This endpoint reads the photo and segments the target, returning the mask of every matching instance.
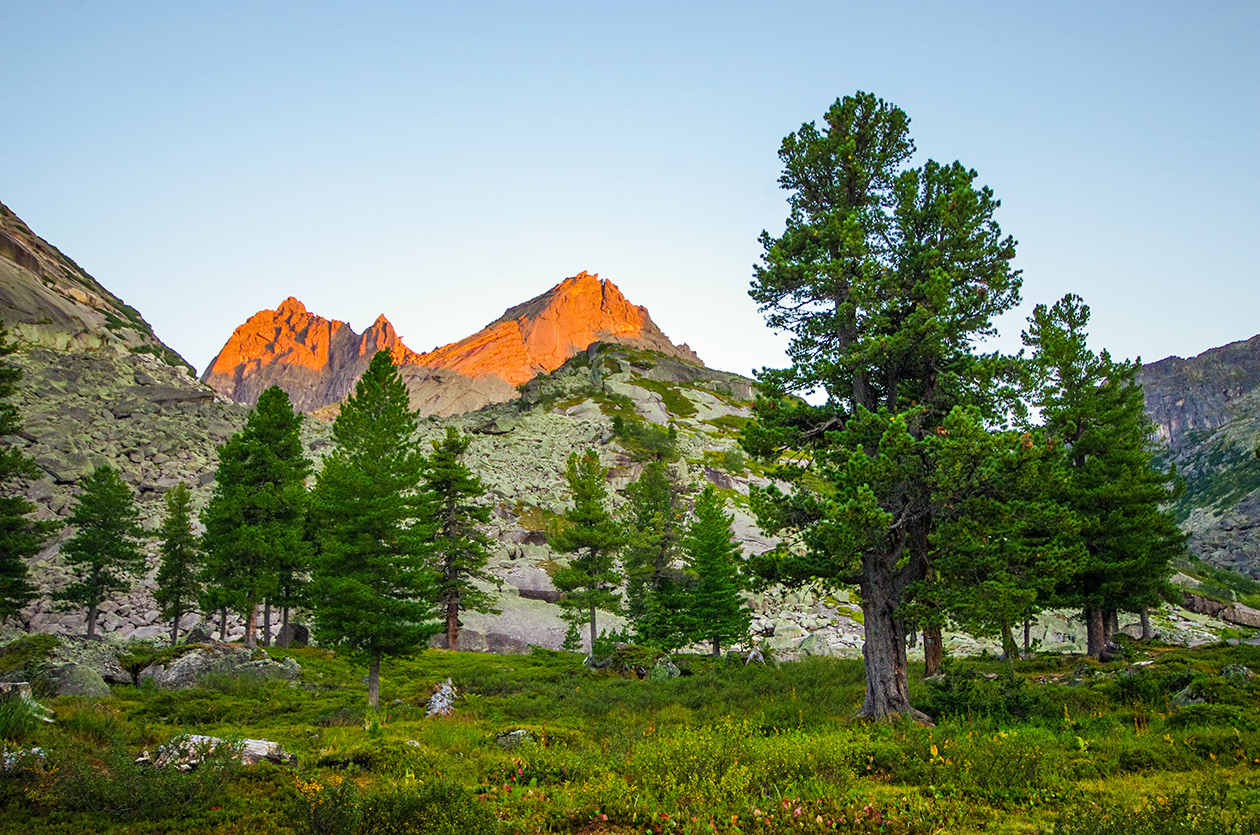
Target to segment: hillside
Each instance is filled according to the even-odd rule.
[[[1185,481],[1186,489],[1173,508],[1189,535],[1192,552],[1209,563],[1260,578],[1260,461],[1254,453],[1260,438],[1260,336],[1210,350],[1190,359],[1172,357],[1144,366],[1141,373],[1147,407],[1160,435],[1169,445],[1167,455]]]

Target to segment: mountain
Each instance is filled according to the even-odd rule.
[[[478,332],[456,342],[419,354],[405,347],[383,315],[361,336],[344,323],[310,314],[294,297],[286,300],[274,311],[261,311],[238,327],[201,379],[228,398],[251,405],[270,384],[283,387],[298,408],[309,412],[338,403],[351,391],[375,350],[391,350],[410,392],[413,406],[425,415],[451,416],[514,398],[517,386],[554,369],[598,341],[654,351],[701,365],[699,358],[685,345],[674,345],[656,326],[645,307],[632,305],[613,283],[582,271],[533,299],[513,307]]]
[[[1186,488],[1172,508],[1189,536],[1190,551],[1207,562],[1260,578],[1260,461],[1254,452],[1260,439],[1260,334],[1248,340],[1230,343],[1188,359],[1171,357],[1143,366],[1139,378],[1144,386],[1146,407],[1160,437],[1168,442],[1167,460],[1175,464]]]
[[[6,206],[0,203],[0,319],[16,341],[56,350],[99,351],[114,356],[145,353],[153,354],[169,364],[191,367],[175,352],[158,339],[140,313],[106,289],[68,257],[38,236]]]

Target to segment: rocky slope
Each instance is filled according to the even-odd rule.
[[[511,308],[476,334],[420,355],[403,346],[384,315],[360,337],[346,323],[309,314],[298,300],[289,298],[276,311],[261,311],[238,328],[203,376],[203,381],[233,400],[251,405],[268,385],[281,385],[300,410],[313,411],[338,403],[350,392],[376,349],[389,349],[402,369],[415,408],[425,415],[454,415],[514,398],[516,387],[541,373],[551,372],[594,342],[610,342],[660,352],[699,364],[699,359],[686,345],[675,346],[657,327],[644,307],[632,305],[612,283],[582,271],[537,297]]]
[[[1144,366],[1141,373],[1147,408],[1168,448],[1167,456],[1185,481],[1186,489],[1173,508],[1189,535],[1191,552],[1210,563],[1260,578],[1260,461],[1254,453],[1260,438],[1260,335],[1248,340],[1232,343],[1188,359],[1172,357]]]

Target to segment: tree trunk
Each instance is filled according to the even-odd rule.
[[[255,632],[257,624],[257,605],[249,607],[245,628],[244,641],[244,647],[252,649],[257,646]]]
[[[596,631],[596,608],[593,602],[590,606],[590,621],[589,628],[591,653],[595,652],[594,651],[597,634]]]
[[[890,716],[904,714],[920,722],[931,724],[931,719],[926,714],[911,707],[908,696],[908,679],[903,627],[895,615],[898,597],[891,578],[882,565],[870,566],[871,561],[881,561],[881,555],[863,556],[864,568],[861,588],[865,635],[863,651],[866,676],[866,696],[856,716],[867,719],[882,719]]]
[[[271,646],[271,604],[269,599],[264,602],[263,622],[263,626],[261,638],[261,644],[264,646]]]
[[[1086,609],[1085,614],[1087,629],[1087,653],[1089,657],[1100,660],[1103,648],[1106,643],[1104,636],[1105,631],[1103,610],[1099,607],[1091,607]]]
[[[943,664],[943,646],[941,630],[939,626],[930,626],[923,629],[922,638],[924,647],[925,677],[929,677],[937,675],[941,672]]]
[[[446,635],[449,649],[453,651],[457,649],[459,614],[459,604],[457,599],[452,599],[447,602],[446,623]]]
[[[1019,656],[1019,650],[1014,638],[1010,624],[1003,622],[1001,637],[1003,650],[1008,666],[1013,669],[1014,662]]]
[[[290,615],[290,607],[285,605],[282,609],[282,629],[288,627],[289,623]]]
[[[226,606],[220,608],[219,613],[219,639],[221,643],[226,641],[226,627],[227,611]]]
[[[177,644],[179,632],[179,622],[182,614],[177,610],[174,615],[172,624],[171,639],[171,646],[175,646]]]
[[[1142,640],[1147,641],[1153,639],[1153,631],[1151,627],[1149,612],[1149,607],[1143,607],[1140,613],[1141,620]]]
[[[1025,656],[1029,655],[1031,651],[1030,633],[1031,629],[1031,620],[1026,617],[1023,622],[1023,652]]]
[[[370,663],[368,678],[368,692],[369,708],[376,710],[379,706],[379,685],[380,655],[374,655]]]
[[[1105,613],[1104,628],[1104,646],[1112,641],[1112,639],[1119,630],[1118,623],[1118,612],[1115,610],[1109,610]]]
[[[88,608],[86,624],[86,635],[89,639],[95,637],[95,630],[97,615],[97,603],[91,603]]]
[[[712,657],[716,659],[720,658],[721,654],[720,647],[720,639],[716,636],[712,638]]]

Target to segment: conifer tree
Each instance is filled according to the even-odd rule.
[[[175,646],[179,637],[179,620],[195,605],[202,588],[200,577],[201,559],[200,542],[192,527],[191,493],[182,481],[166,493],[165,499],[165,516],[158,532],[161,562],[155,577],[156,587],[154,597],[163,618],[171,622],[171,644]]]
[[[85,478],[74,510],[67,523],[76,531],[62,546],[61,552],[75,580],[53,596],[75,608],[86,607],[86,635],[94,638],[99,605],[114,593],[129,591],[135,576],[143,572],[146,558],[139,546],[145,534],[138,524],[133,492],[115,469],[104,465]]]
[[[560,602],[570,623],[588,623],[592,649],[597,638],[597,611],[618,612],[620,608],[618,587],[623,577],[616,569],[616,556],[627,540],[624,529],[607,509],[606,469],[602,467],[595,449],[588,448],[582,456],[574,453],[569,456],[565,476],[574,505],[564,513],[563,523],[548,536],[554,550],[574,555],[567,566],[556,573],[552,582],[566,595]]]
[[[669,651],[686,644],[683,616],[686,584],[683,574],[674,564],[679,557],[683,527],[680,491],[664,463],[658,461],[648,465],[637,480],[625,489],[627,502],[623,507],[623,518],[626,524],[627,541],[622,553],[627,586],[627,613],[634,626],[637,640]]]
[[[1061,440],[1068,481],[1063,498],[1079,520],[1083,553],[1069,581],[1059,589],[1059,605],[1080,607],[1086,620],[1089,656],[1099,658],[1110,637],[1110,626],[1117,611],[1138,612],[1159,602],[1169,591],[1170,562],[1185,553],[1185,537],[1163,506],[1177,497],[1180,488],[1174,471],[1162,472],[1154,463],[1153,426],[1145,411],[1142,388],[1137,378],[1141,361],[1114,361],[1106,350],[1096,355],[1087,345],[1088,307],[1079,296],[1068,294],[1053,306],[1036,306],[1023,342],[1034,349],[1033,368],[1038,376],[1035,400],[1049,432]]]
[[[745,639],[749,632],[751,614],[739,592],[745,587],[741,575],[741,549],[733,539],[732,526],[733,517],[724,511],[724,501],[713,485],[706,485],[698,499],[683,544],[689,566],[696,578],[686,610],[689,638],[710,641],[713,657],[720,657],[722,645]]]
[[[35,521],[26,517],[37,508],[20,495],[0,495],[0,619],[15,615],[36,596],[37,590],[30,580],[25,559],[36,555],[59,527],[59,523],[48,521]],[[21,428],[16,407],[7,400],[14,395],[22,375],[21,370],[5,364],[0,366],[0,437],[15,436]],[[6,487],[14,480],[21,477],[36,478],[40,473],[36,465],[17,448],[5,444],[0,447],[0,487]],[[7,331],[0,324],[0,357],[12,354],[17,348],[7,340]]]
[[[279,592],[281,574],[305,563],[308,548],[303,536],[307,503],[305,481],[312,467],[303,450],[300,437],[302,415],[293,411],[287,394],[276,385],[263,392],[243,429],[218,448],[219,465],[212,497],[201,515],[205,530],[202,540],[205,556],[205,581],[217,603],[232,609],[246,620],[245,646],[256,646],[257,606]]]
[[[427,544],[434,539],[434,524],[418,491],[424,477],[425,461],[415,436],[419,419],[410,409],[408,393],[387,351],[377,353],[333,424],[334,451],[326,458],[313,495],[314,527],[320,538],[320,553],[310,587],[316,637],[324,644],[368,660],[368,700],[372,709],[379,705],[380,664],[383,658],[421,652],[427,640],[442,629],[433,618],[436,593],[435,578],[425,559]]]
[[[473,581],[497,582],[485,568],[489,554],[490,538],[475,526],[489,522],[491,507],[474,503],[487,492],[480,479],[474,476],[460,460],[471,444],[471,439],[448,425],[444,439],[432,442],[433,452],[425,465],[422,495],[434,527],[433,539],[429,544],[430,557],[437,576],[437,606],[445,613],[448,648],[457,649],[460,610],[498,614],[493,596],[477,587]]]
[[[772,328],[792,332],[789,368],[758,373],[762,395],[743,440],[745,450],[767,461],[785,460],[776,475],[798,483],[790,494],[770,487],[751,497],[764,530],[789,535],[783,546],[754,561],[764,580],[793,583],[825,581],[860,585],[865,629],[866,697],[858,715],[873,719],[899,713],[927,720],[909,701],[904,609],[933,571],[932,437],[955,406],[975,406],[987,423],[1008,409],[1002,377],[1010,361],[976,352],[977,340],[993,333],[993,318],[1018,304],[1020,279],[1011,266],[1015,241],[1003,237],[993,215],[999,203],[988,189],[975,186],[976,173],[956,162],[907,167],[914,150],[904,111],[861,91],[834,102],[821,129],[809,122],[782,141],[780,186],[789,191],[790,213],[781,236],[761,235],[764,252],[750,291]],[[787,394],[825,392],[825,403],[810,406]]]
[[[932,498],[939,515],[931,540],[936,549],[929,593],[919,596],[933,601],[958,627],[978,637],[999,637],[1009,664],[1020,654],[1012,632],[1013,626],[1055,603],[1055,591],[1072,573],[1081,553],[1078,521],[1063,501],[1067,478],[1062,466],[1061,445],[1043,432],[993,432],[984,427],[975,410],[955,410],[932,439],[936,464]],[[911,606],[906,613],[918,615]]]

